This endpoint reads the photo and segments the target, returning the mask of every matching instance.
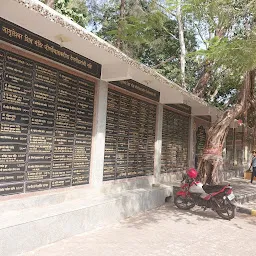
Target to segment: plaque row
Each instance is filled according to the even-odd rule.
[[[0,195],[10,194],[84,184],[89,183],[89,177],[94,101],[94,84],[91,82],[39,63],[4,50],[0,50],[0,95],[1,99],[0,124]]]
[[[154,154],[155,133],[156,111],[156,105],[151,104],[112,90],[109,90],[108,97],[105,148],[104,180],[120,179],[139,176],[152,175],[154,163],[153,164]]]
[[[161,173],[182,170],[187,167],[188,163],[188,149],[189,127],[189,117],[178,114],[168,109],[163,109],[163,119],[162,142],[162,152],[161,161],[162,165],[161,169]]]

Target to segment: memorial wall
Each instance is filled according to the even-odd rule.
[[[175,171],[182,171],[187,168],[188,164],[188,153],[189,131],[189,116],[191,109],[187,106],[185,109],[185,105],[170,105],[170,107],[180,110],[186,111],[185,114],[181,114],[174,111],[170,109],[165,107],[163,111],[163,117],[162,140],[162,146],[161,169],[161,173],[167,173]]]
[[[105,150],[105,156],[103,180],[112,180],[142,176],[153,175],[154,167],[154,151],[155,137],[156,115],[156,105],[111,89],[109,89],[108,96],[106,129]],[[129,89],[130,85],[134,88],[134,92],[138,91],[139,94],[152,99],[159,100],[159,93],[143,85],[141,85],[134,81],[130,81],[126,83],[122,82],[120,87]],[[120,84],[116,83],[117,87]]]
[[[0,144],[0,195],[3,195],[79,185],[89,183],[90,158],[93,120],[94,92],[94,84],[88,81],[34,61],[4,50],[0,50],[0,87],[1,103]]]

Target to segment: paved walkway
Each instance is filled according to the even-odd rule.
[[[189,212],[180,211],[171,204],[167,204],[162,207],[129,219],[117,225],[67,239],[37,250],[23,255],[29,256],[129,256],[211,256],[250,256],[255,255],[255,242],[256,218],[249,216],[240,214],[233,221],[226,221],[221,219],[213,212],[209,210],[205,212],[199,208]]]
[[[256,181],[252,182],[254,183],[252,185],[249,180],[246,180],[242,178],[234,178],[226,182],[230,184],[231,184],[233,188],[235,193],[239,193],[240,195],[245,194],[247,194],[256,193]]]

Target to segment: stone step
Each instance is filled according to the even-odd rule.
[[[51,205],[60,204],[66,201],[75,200],[82,198],[87,199],[95,198],[99,196],[99,192],[93,189],[88,190],[86,186],[82,186],[78,187],[72,187],[63,189],[53,190],[49,191],[49,190],[35,192],[27,194],[20,194],[8,196],[0,197],[0,208],[5,211],[20,210],[37,207],[41,207]],[[90,191],[90,193],[86,192]]]
[[[165,203],[165,199],[170,193],[169,188],[160,186],[153,188],[144,188],[127,191],[119,194],[100,195],[90,199],[66,200],[60,203],[19,209],[14,209],[8,208],[8,211],[1,211],[0,216],[0,255],[6,255],[11,256],[27,252],[39,247],[79,234],[108,225],[115,223],[123,219],[139,213],[148,210],[161,206]],[[2,201],[0,206],[5,207]]]

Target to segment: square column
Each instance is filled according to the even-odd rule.
[[[158,104],[157,108],[156,119],[156,129],[155,142],[155,146],[154,165],[154,175],[156,185],[158,182],[159,184],[161,172],[161,161],[162,143],[162,135],[163,117],[163,106],[162,104]]]
[[[189,133],[188,150],[188,165],[189,169],[191,167],[195,167],[195,162],[194,141],[195,136],[194,135],[194,117],[195,116],[191,115],[189,121]]]
[[[95,88],[95,97],[94,108],[95,106],[93,125],[92,151],[91,156],[90,181],[90,185],[95,188],[100,188],[103,182],[104,157],[105,145],[106,124],[107,108],[108,87],[108,83],[104,81],[97,81]]]
[[[238,162],[237,157],[237,150],[236,139],[237,135],[236,137],[236,132],[237,128],[233,128],[233,135],[234,133],[233,138],[234,138],[233,141],[233,165],[236,166],[237,166]]]

